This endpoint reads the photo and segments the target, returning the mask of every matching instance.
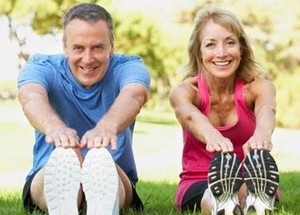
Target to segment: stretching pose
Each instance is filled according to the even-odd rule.
[[[183,81],[170,92],[170,102],[183,131],[182,170],[176,196],[176,204],[181,211],[193,210],[200,210],[205,214],[216,214],[220,212],[227,214],[241,214],[250,210],[255,210],[262,215],[266,209],[272,210],[279,179],[278,170],[275,162],[270,153],[272,147],[271,138],[275,125],[276,99],[276,93],[272,82],[262,77],[260,68],[255,62],[252,50],[247,37],[240,23],[232,13],[224,9],[212,7],[206,7],[197,14],[193,31],[188,44],[188,62],[182,67],[185,74]],[[269,183],[266,182],[265,178],[270,178]],[[256,174],[261,171],[264,174]]]

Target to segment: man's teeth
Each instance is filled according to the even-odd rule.
[[[87,71],[91,71],[95,69],[93,68],[82,68]]]

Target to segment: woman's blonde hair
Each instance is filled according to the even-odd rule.
[[[228,30],[236,35],[240,44],[241,48],[241,58],[240,64],[236,72],[238,76],[246,82],[250,82],[256,77],[261,74],[262,71],[258,64],[255,61],[252,48],[251,47],[248,39],[239,21],[234,14],[227,10],[215,7],[209,6],[198,12],[194,21],[195,25],[189,40],[188,47],[188,62],[182,66],[181,70],[184,72],[184,79],[196,76],[200,72],[206,71],[202,62],[201,47],[202,30],[208,21],[212,20],[213,22],[218,24],[224,27]]]

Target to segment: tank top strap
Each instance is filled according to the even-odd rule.
[[[206,115],[208,114],[210,107],[210,103],[209,90],[205,79],[202,73],[199,73],[197,76],[197,82],[199,94],[199,107],[200,111]]]
[[[243,92],[244,84],[243,80],[242,80],[238,77],[237,76],[235,83],[235,90],[234,92],[235,100],[243,101],[244,100],[244,96]]]
[[[244,87],[245,85],[243,80],[237,77],[235,85],[235,90],[234,94],[235,98],[235,106],[236,106],[239,117],[240,118],[244,118],[245,116],[246,115],[255,121],[255,117],[253,113],[253,112],[248,105],[245,100],[244,93]]]

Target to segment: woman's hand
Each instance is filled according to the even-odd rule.
[[[224,153],[233,151],[233,145],[231,141],[227,138],[224,137],[220,134],[211,134],[209,138],[207,139],[206,144],[206,150],[210,152],[212,152],[219,151]]]
[[[257,149],[271,151],[273,147],[271,140],[271,136],[263,133],[264,132],[259,131],[255,131],[254,135],[250,137],[248,141],[243,145],[243,149],[244,155],[246,155],[248,154],[250,150]]]

